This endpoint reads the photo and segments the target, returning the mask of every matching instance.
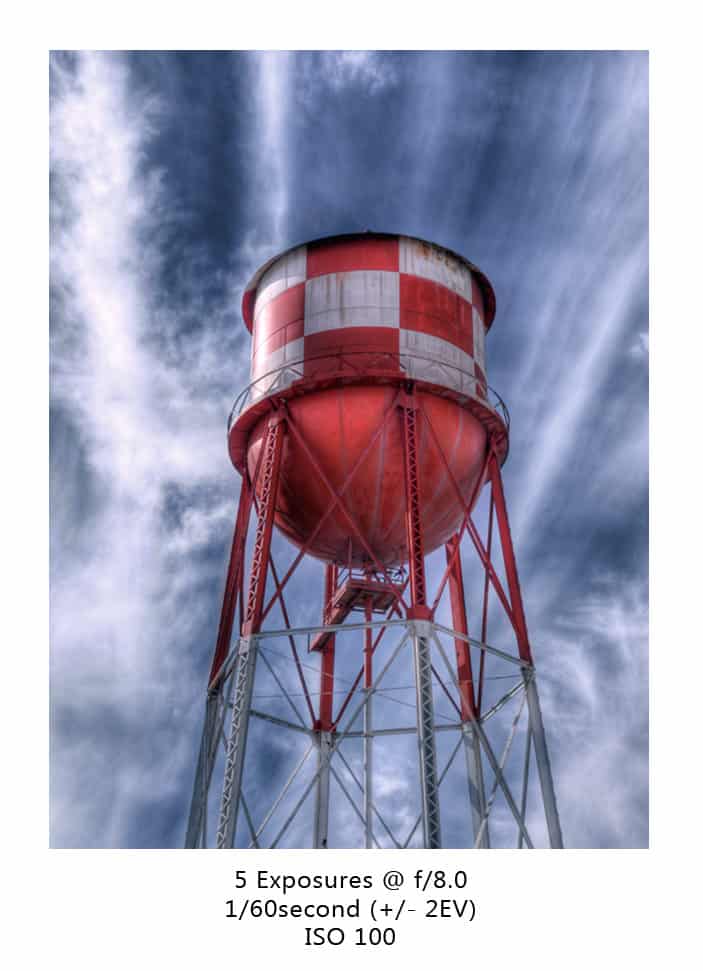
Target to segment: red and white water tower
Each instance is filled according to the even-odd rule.
[[[487,385],[484,345],[495,314],[495,297],[488,279],[462,256],[418,238],[367,232],[317,240],[274,257],[255,274],[243,298],[243,318],[252,336],[251,382],[235,403],[228,429],[229,453],[242,482],[217,641],[208,683],[205,721],[186,836],[186,847],[303,845],[325,846],[442,846],[441,787],[460,750],[465,752],[465,846],[505,845],[505,819],[510,819],[516,846],[534,846],[528,827],[535,792],[546,843],[561,848],[562,839],[501,474],[508,449],[509,420],[503,403]],[[251,721],[264,722],[268,733],[294,734],[304,750],[289,772],[267,770],[248,741]],[[284,597],[300,566],[321,561],[319,623],[294,623],[297,607]],[[383,807],[384,780],[394,773],[406,781],[405,799],[415,823],[408,833],[397,831],[404,813]],[[383,741],[396,736],[414,739],[413,769],[382,757]],[[462,557],[469,549],[477,556],[482,588],[474,611],[469,610]],[[511,704],[517,709],[501,753],[490,739],[487,723]],[[412,674],[411,703],[393,697],[387,672],[405,663]],[[489,597],[499,609],[514,643],[496,647],[488,634]],[[255,685],[262,678],[289,707],[275,714],[256,702]],[[272,552],[274,526],[289,542],[292,559],[286,570],[276,569]],[[506,760],[520,728],[526,739],[518,773],[506,771]],[[402,725],[379,709],[383,699],[404,707]],[[483,489],[486,520],[483,537],[474,519]],[[426,557],[443,548],[442,569],[427,570]],[[344,806],[346,824],[331,840],[331,823]],[[439,737],[451,740],[451,756],[439,764]],[[502,806],[499,841],[489,824]],[[452,713],[438,716],[438,698]],[[283,623],[271,628],[274,607]],[[489,704],[488,685],[500,694]],[[457,814],[455,785],[450,812]],[[351,664],[355,677],[340,676]]]

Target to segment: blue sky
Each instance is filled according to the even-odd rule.
[[[511,451],[504,472],[528,621],[535,649],[565,840],[570,846],[643,847],[648,839],[647,657],[648,109],[647,56],[633,53],[359,54],[53,54],[51,61],[51,780],[53,846],[180,846],[239,483],[225,452],[225,424],[232,400],[247,381],[249,341],[239,310],[242,288],[255,268],[274,253],[306,238],[370,228],[427,237],[462,253],[488,273],[497,294],[498,313],[487,344],[489,379],[511,410]],[[279,771],[275,752],[268,753],[261,772]],[[316,606],[300,601],[313,622]]]

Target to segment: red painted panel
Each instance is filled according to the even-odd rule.
[[[253,319],[256,290],[252,289],[246,291],[243,296],[242,303],[242,312],[245,323],[250,332],[251,332],[253,324]]]
[[[339,357],[324,357],[328,352],[332,355],[347,354],[347,369],[388,369],[394,362],[382,356],[386,353],[394,355],[399,354],[399,332],[397,328],[381,327],[347,327],[307,335],[304,342],[305,364],[305,373],[306,377],[324,370],[339,370]]]
[[[253,337],[254,353],[257,354],[261,345],[268,341],[278,332],[289,325],[300,323],[302,328],[304,319],[305,283],[300,283],[284,291],[268,302],[259,313],[255,320]],[[282,336],[277,346],[287,342],[288,338],[284,341]],[[275,349],[272,345],[269,350]],[[297,336],[302,336],[302,332]]]
[[[269,368],[259,366],[272,352],[296,339],[303,337],[304,329],[304,321],[298,320],[277,330],[267,341],[259,345],[252,358],[252,373],[265,373]],[[299,358],[303,356],[301,351]]]
[[[471,304],[458,297],[459,318],[458,319],[462,343],[459,345],[473,357],[474,354],[473,315],[473,308]]]
[[[378,270],[399,272],[399,239],[362,238],[342,239],[309,244],[307,250],[307,277],[310,278],[331,273],[359,270]]]
[[[470,304],[454,292],[434,281],[406,274],[400,274],[400,327],[429,334],[445,340],[473,355],[473,345],[472,309]]]

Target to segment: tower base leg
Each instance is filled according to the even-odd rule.
[[[256,637],[241,638],[240,643],[230,731],[226,754],[224,780],[217,836],[217,848],[231,848],[234,842],[240,799],[242,776],[256,663],[257,647]]]
[[[330,791],[330,757],[333,745],[332,732],[320,731],[317,735],[316,740],[318,748],[318,767],[319,773],[316,791],[313,842],[313,849],[326,849],[328,844],[329,801]]]
[[[420,780],[423,834],[423,844],[425,848],[441,848],[441,836],[440,815],[434,723],[430,638],[422,629],[426,622],[415,620],[412,624],[412,638],[415,673],[417,705],[417,725],[420,771]]]
[[[563,841],[553,781],[537,687],[534,675],[525,677],[527,701],[532,736],[550,843],[550,848],[563,848]]]
[[[364,808],[365,830],[365,847],[369,849],[373,848],[373,790],[372,786],[373,772],[373,740],[372,733],[373,729],[372,708],[373,698],[369,695],[364,708],[364,741],[363,745],[364,773]]]
[[[489,828],[487,822],[480,828],[486,812],[486,801],[480,745],[479,739],[468,722],[463,722],[462,731],[466,761],[474,841],[481,832],[477,848],[490,848]]]

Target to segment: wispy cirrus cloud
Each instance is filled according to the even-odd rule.
[[[260,189],[257,200],[258,212],[252,214],[252,223],[260,224],[262,217],[268,224],[269,235],[265,245],[274,251],[283,248],[287,239],[289,199],[288,181],[290,166],[290,154],[288,140],[289,114],[293,109],[290,94],[291,66],[292,56],[285,52],[271,52],[260,55],[252,66],[257,75],[256,96],[257,114],[256,123],[259,128],[259,136],[255,138],[256,150],[256,164]]]
[[[320,59],[320,72],[319,81],[330,85],[333,90],[340,90],[349,86],[361,86],[371,94],[376,94],[398,82],[398,75],[391,62],[381,54],[373,51],[349,50],[334,52],[322,52]]]
[[[223,336],[209,306],[212,328],[178,336],[165,295],[159,291],[161,210],[165,202],[159,170],[144,171],[144,152],[159,120],[158,99],[137,107],[130,92],[127,66],[119,56],[81,55],[75,58],[55,57],[52,64],[52,281],[54,324],[52,331],[52,769],[53,842],[57,845],[122,845],[142,840],[133,829],[132,802],[176,798],[190,742],[181,727],[189,717],[182,681],[194,664],[189,646],[204,618],[193,591],[206,575],[217,581],[217,570],[193,563],[198,550],[230,528],[233,496],[222,431],[235,368],[223,358]],[[219,307],[219,316],[229,316],[228,306]]]

